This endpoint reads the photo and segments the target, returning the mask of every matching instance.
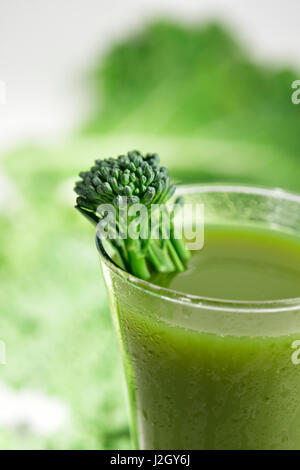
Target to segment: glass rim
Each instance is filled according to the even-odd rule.
[[[156,285],[148,281],[143,280],[129,273],[117,265],[109,256],[103,246],[101,240],[95,235],[96,246],[105,265],[118,276],[134,287],[156,297],[176,303],[180,303],[188,306],[202,309],[244,313],[272,313],[285,312],[295,310],[300,310],[300,297],[274,300],[256,301],[221,299],[194,295]],[[279,199],[286,200],[300,204],[300,195],[278,188],[269,188],[261,186],[256,186],[244,184],[229,184],[217,183],[203,184],[194,183],[190,184],[177,184],[176,195],[196,194],[217,192],[249,194],[267,196]]]

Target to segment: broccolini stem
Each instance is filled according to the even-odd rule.
[[[128,261],[132,274],[142,279],[146,280],[150,278],[150,274],[145,257],[140,247],[140,242],[135,240],[128,239],[126,244],[128,253]]]
[[[166,273],[175,271],[175,267],[170,257],[166,247],[159,247],[158,243],[154,240],[150,240],[148,251],[147,253],[147,257],[154,270],[155,271],[163,273]]]

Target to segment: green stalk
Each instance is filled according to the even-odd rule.
[[[140,241],[138,240],[127,239],[126,246],[128,254],[128,262],[130,266],[132,274],[144,280],[148,280],[150,277],[150,273],[147,265],[145,256],[142,251],[140,245]]]
[[[191,257],[191,253],[190,252],[186,247],[184,240],[176,238],[174,238],[174,233],[172,234],[171,232],[171,240],[172,244],[178,255],[183,262],[187,262],[190,258]]]
[[[173,260],[175,267],[178,272],[182,272],[186,269],[185,268],[175,248],[172,243],[169,239],[166,239],[166,244],[169,250],[171,257],[172,261]]]
[[[147,255],[150,262],[153,266],[156,271],[163,273],[173,272],[176,269],[169,255],[168,251],[165,246],[164,248],[159,248],[157,241],[151,240],[149,244],[148,249]]]

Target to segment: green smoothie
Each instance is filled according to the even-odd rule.
[[[152,282],[171,289],[198,296],[222,299],[259,301],[285,299],[300,297],[300,240],[274,231],[265,231],[252,229],[228,228],[218,226],[212,227],[207,226],[205,230],[205,243],[203,249],[193,253],[192,258],[189,263],[186,271],[174,275],[153,277]]]
[[[125,291],[125,287],[118,278],[110,280],[112,307],[121,338],[132,416],[133,427],[141,448],[152,449],[300,449],[300,365],[297,360],[296,340],[300,340],[300,330],[286,334],[266,335],[259,332],[255,335],[220,334],[174,325],[174,316],[186,315],[180,303],[170,302],[167,308],[154,295],[152,303],[139,289],[135,294]],[[194,253],[185,272],[170,276],[154,276],[153,283],[187,294],[236,301],[267,301],[300,297],[300,240],[274,231],[211,226],[205,228],[205,244],[203,249]],[[160,308],[165,310],[160,318]]]

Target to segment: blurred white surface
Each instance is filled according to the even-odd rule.
[[[39,391],[29,390],[15,391],[4,384],[0,382],[0,428],[5,429],[11,429],[23,433],[30,433],[38,435],[52,435],[66,425],[70,417],[70,411],[68,405],[59,399],[48,396]]]
[[[300,1],[296,0],[202,0],[122,0],[1,0],[0,9],[0,79],[6,83],[7,91],[7,103],[0,106],[0,151],[25,139],[50,137],[62,135],[77,126],[87,110],[87,91],[84,85],[87,72],[95,57],[106,49],[108,45],[157,16],[176,18],[189,22],[203,22],[209,19],[220,19],[238,33],[243,41],[257,58],[264,61],[294,64],[300,68],[299,27]]]

